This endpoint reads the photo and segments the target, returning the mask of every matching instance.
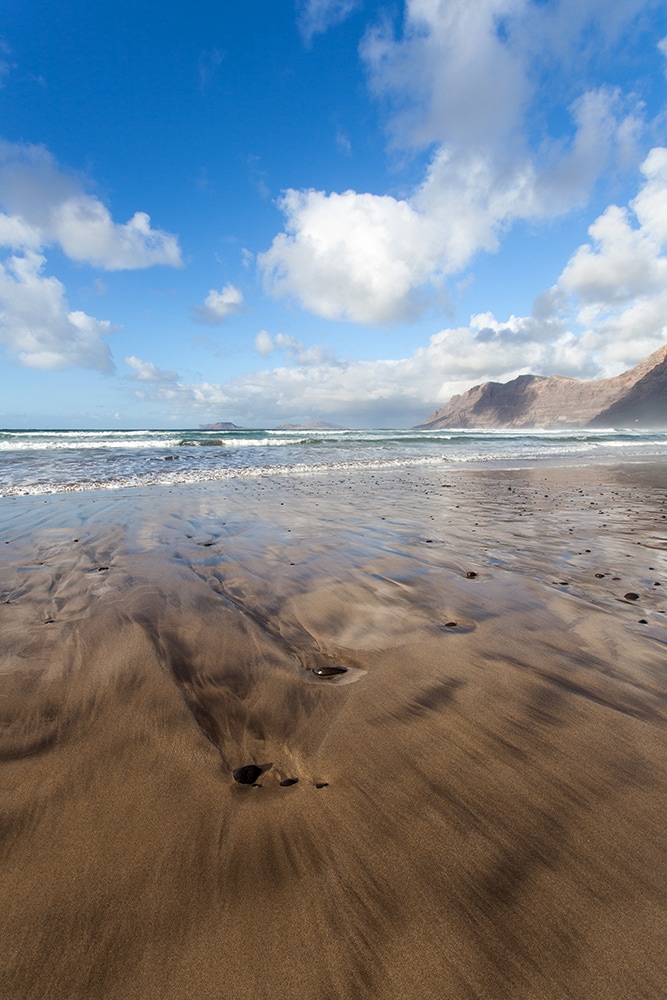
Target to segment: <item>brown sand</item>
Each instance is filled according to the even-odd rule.
[[[666,708],[667,678],[667,470],[638,465],[624,468],[421,471],[275,480],[0,501],[0,853],[0,997],[9,999],[290,1000],[483,998],[621,1000],[667,996]],[[264,769],[255,787],[236,784],[231,771],[249,763]],[[317,678],[312,668],[338,664],[349,669],[337,679]]]

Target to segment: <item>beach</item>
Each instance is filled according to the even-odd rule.
[[[381,1000],[621,1000],[667,996],[667,861],[665,817],[667,798],[667,464],[522,463],[512,468],[435,465],[330,471],[0,499],[0,781],[2,786],[0,891],[1,997],[9,1000],[239,1000],[377,998]]]

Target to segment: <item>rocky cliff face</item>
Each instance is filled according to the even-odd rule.
[[[452,398],[448,404],[434,412],[419,428],[426,429],[456,427],[460,428],[603,427],[634,426],[643,428],[667,427],[667,344],[638,365],[614,378],[594,381],[584,381],[556,376],[523,375],[507,383],[487,382]]]

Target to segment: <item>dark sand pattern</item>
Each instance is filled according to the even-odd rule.
[[[665,821],[667,798],[667,530],[664,470],[637,466],[605,469],[419,472],[187,488],[2,501],[0,545],[0,879],[3,1000],[276,1000],[464,1000],[623,1000],[667,994],[667,861]]]

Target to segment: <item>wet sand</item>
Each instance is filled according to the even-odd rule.
[[[1,997],[13,1000],[214,1000],[423,1000],[475,998],[621,1000],[667,996],[667,739],[667,468],[634,467],[411,470],[130,491],[0,500],[0,885]],[[249,764],[261,769],[254,783],[238,783],[232,773]]]

